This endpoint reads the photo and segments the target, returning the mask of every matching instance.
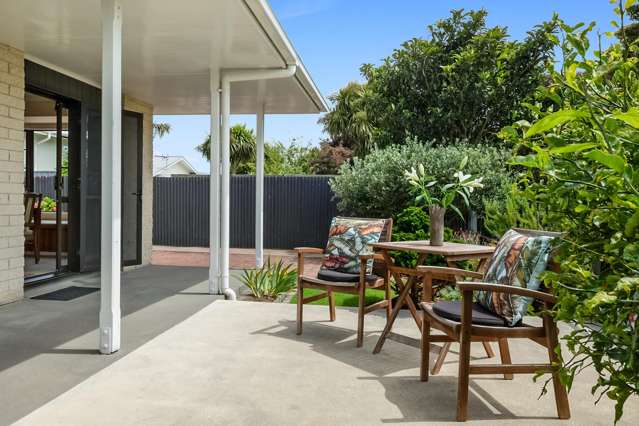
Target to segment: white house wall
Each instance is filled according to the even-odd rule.
[[[24,203],[23,199],[24,183],[24,79],[24,57],[23,52],[0,43],[0,305],[23,298],[24,254]]]
[[[192,170],[181,162],[178,162],[164,169],[156,176],[161,177],[170,177],[174,175],[188,175],[192,174]]]

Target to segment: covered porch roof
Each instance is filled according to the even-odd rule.
[[[262,0],[136,0],[122,2],[123,12],[122,56],[123,62],[123,89],[126,94],[153,105],[155,114],[210,114],[210,69],[275,68],[298,65],[294,76],[289,78],[232,83],[231,114],[257,113],[263,102],[266,114],[311,114],[326,111],[326,103],[309,75],[266,1]],[[24,51],[27,59],[98,87],[101,81],[102,38],[100,0],[3,1],[0,42]]]

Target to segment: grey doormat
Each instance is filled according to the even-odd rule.
[[[68,301],[90,294],[96,292],[100,290],[99,288],[91,287],[85,287],[71,286],[48,293],[32,297],[31,299],[38,300]]]

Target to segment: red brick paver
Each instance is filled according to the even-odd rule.
[[[198,267],[208,268],[209,264],[209,250],[205,248],[183,248],[161,247],[153,247],[151,262],[153,265],[168,266],[175,266]],[[230,256],[230,265],[231,269],[251,269],[255,267],[255,255],[253,250],[246,250],[232,249]],[[293,251],[287,251],[277,250],[277,251],[265,250],[265,262],[270,256],[271,262],[277,262],[281,259],[287,264],[297,265],[297,254]],[[307,257],[305,265],[305,274],[316,274],[321,263],[321,257]]]

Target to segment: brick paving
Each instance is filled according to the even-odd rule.
[[[151,260],[152,265],[165,266],[199,267],[208,268],[209,264],[209,250],[206,248],[185,248],[163,247],[154,247]],[[255,257],[254,250],[240,249],[232,249],[230,256],[230,265],[231,269],[251,269],[255,267]],[[277,262],[282,259],[286,264],[297,265],[297,256],[294,251],[274,250],[265,250],[265,262],[270,256],[271,262]],[[315,257],[306,257],[305,269],[305,273],[311,275],[316,274],[321,263],[321,257],[313,256]]]

